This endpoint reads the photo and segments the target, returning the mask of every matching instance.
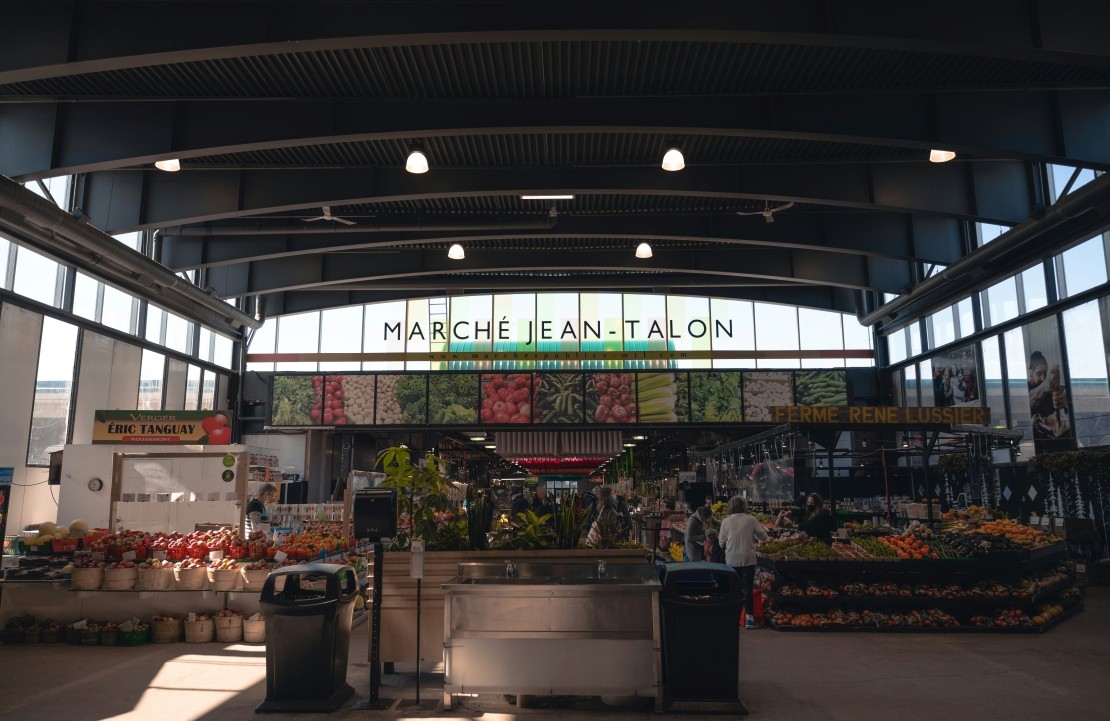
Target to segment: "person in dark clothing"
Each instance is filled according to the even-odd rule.
[[[275,503],[278,497],[277,487],[271,483],[266,483],[259,490],[256,496],[249,501],[245,510],[247,537],[256,532],[268,533],[270,529],[270,516],[265,504]]]
[[[707,521],[712,515],[711,509],[706,506],[700,506],[687,519],[685,537],[685,553],[688,561],[704,561],[704,543],[707,533]]]
[[[546,486],[542,485],[536,487],[536,492],[532,499],[531,506],[531,510],[538,516],[549,515],[546,525],[550,528],[554,529],[554,519],[556,511],[550,495],[548,494]]]
[[[832,536],[836,529],[837,525],[836,521],[824,506],[823,498],[818,494],[814,493],[806,496],[805,517],[799,524],[788,520],[783,524],[787,527],[795,526],[809,536],[828,544],[832,543]]]
[[[707,548],[706,552],[705,561],[713,563],[725,564],[725,553],[719,542],[719,532],[716,528],[711,528],[706,531],[706,544]]]
[[[528,502],[523,495],[523,488],[519,486],[515,486],[511,488],[510,500],[511,502],[509,514],[510,520],[517,520],[517,513],[522,513],[530,508]]]

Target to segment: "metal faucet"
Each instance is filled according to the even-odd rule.
[[[507,578],[516,578],[517,574],[515,563],[511,560],[506,560],[505,565],[505,573]]]
[[[607,575],[607,564],[605,560],[598,560],[597,565],[597,578],[605,578]]]

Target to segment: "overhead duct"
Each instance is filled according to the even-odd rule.
[[[1058,249],[1062,242],[1074,242],[1102,231],[1110,222],[1110,174],[1104,174],[1048,207],[1041,217],[1026,220],[951,265],[859,319],[861,325],[872,326],[913,306],[914,318],[962,295],[990,285],[1004,278],[1035,258],[1041,247],[1033,245],[1055,230],[1066,237],[1052,237],[1051,247]],[[1061,228],[1064,224],[1079,219],[1086,221],[1069,228]]]
[[[285,225],[266,224],[199,227],[193,226],[175,226],[159,230],[160,235],[176,237],[189,236],[247,236],[270,235],[323,235],[363,233],[446,231],[531,230],[553,229],[557,223],[557,217],[548,216],[534,220],[505,220],[501,215],[486,220],[455,221],[375,222],[359,221],[357,225],[339,225],[325,226],[301,224]]]
[[[0,174],[0,228],[6,229],[18,238],[79,268],[96,267],[105,279],[141,293],[142,297],[187,315],[190,319],[215,327],[248,328],[255,329],[261,326],[262,322],[210,294],[146,256],[126,246],[106,233],[88,225],[8,178]]]

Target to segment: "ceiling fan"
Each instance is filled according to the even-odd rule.
[[[793,202],[788,202],[775,207],[770,207],[769,202],[765,201],[763,210],[759,211],[743,212],[737,212],[736,214],[742,216],[748,216],[759,215],[763,217],[767,223],[774,223],[774,213],[789,209],[796,204]]]
[[[356,222],[332,215],[330,206],[322,206],[323,215],[317,217],[303,218],[304,222],[313,222],[322,220],[333,221],[346,225],[355,225]]]

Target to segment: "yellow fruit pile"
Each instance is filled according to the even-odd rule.
[[[684,553],[684,545],[675,542],[669,543],[669,552],[671,556],[675,561],[679,562],[683,561]]]

